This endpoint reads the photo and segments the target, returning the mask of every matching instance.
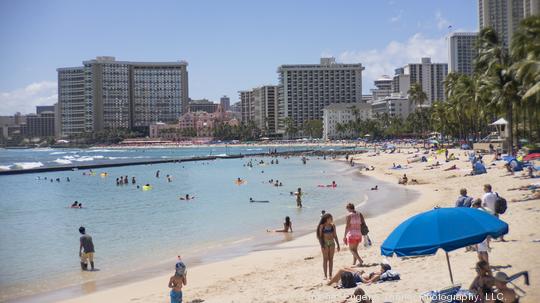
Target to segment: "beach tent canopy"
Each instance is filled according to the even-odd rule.
[[[471,245],[477,244],[485,240],[488,235],[496,238],[508,233],[508,224],[500,220],[487,212],[472,208],[456,207],[458,208],[437,208],[414,216],[401,223],[386,239],[381,246],[381,255],[388,256],[396,255],[400,257],[409,256],[418,256],[435,254],[439,249],[443,249],[446,253],[451,282],[453,283],[453,279],[448,254],[448,252]]]
[[[527,155],[522,159],[525,161],[529,161],[537,159],[540,159],[540,153],[534,153]]]
[[[508,120],[507,122],[504,118],[501,118],[491,124],[492,125],[506,125],[508,124]]]

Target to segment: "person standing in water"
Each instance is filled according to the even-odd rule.
[[[321,218],[319,223],[317,227],[317,237],[321,246],[321,250],[323,257],[323,270],[325,279],[328,279],[328,273],[330,277],[332,277],[333,267],[333,259],[335,251],[335,247],[337,246],[337,251],[340,252],[340,247],[339,242],[337,237],[336,228],[333,222],[333,218],[331,214],[325,213]]]
[[[94,254],[95,252],[92,237],[85,232],[85,227],[81,226],[79,229],[80,235],[81,233],[80,242],[79,256],[81,259],[81,270],[88,270],[88,262],[90,262],[91,270],[94,270]]]
[[[361,266],[363,262],[358,253],[358,246],[362,240],[361,226],[364,222],[364,219],[361,213],[355,211],[355,207],[353,203],[348,203],[346,208],[349,213],[346,218],[346,223],[344,239],[343,240],[345,244],[349,246],[349,249],[353,256],[353,265],[356,265],[357,260]]]
[[[160,172],[158,169],[156,173],[156,178],[159,178]]]
[[[298,190],[296,194],[296,200],[297,206],[298,208],[302,208],[302,198],[303,192],[302,194],[301,188],[298,188]]]

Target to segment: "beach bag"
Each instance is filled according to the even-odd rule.
[[[495,213],[498,214],[503,214],[506,212],[507,208],[507,201],[497,193],[496,192],[497,198],[495,202]]]
[[[365,236],[369,233],[369,229],[362,214],[360,212],[359,214],[361,218],[361,223],[360,230],[362,235]]]
[[[356,287],[356,283],[355,283],[353,274],[350,272],[343,272],[341,275],[341,283],[343,288],[354,288]]]

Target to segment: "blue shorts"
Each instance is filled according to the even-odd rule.
[[[176,291],[172,290],[170,291],[171,303],[182,303],[182,291]]]

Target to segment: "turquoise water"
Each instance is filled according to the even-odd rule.
[[[337,161],[311,159],[304,166],[298,157],[286,159],[279,157],[279,165],[256,165],[252,168],[243,165],[250,159],[226,159],[204,162],[174,163],[120,167],[95,170],[96,176],[83,175],[83,171],[54,172],[35,174],[0,176],[1,191],[0,204],[0,301],[11,298],[112,277],[146,268],[152,265],[173,264],[176,254],[195,260],[219,258],[210,252],[241,245],[243,250],[253,249],[258,245],[283,239],[282,235],[265,232],[267,228],[281,228],[285,216],[291,217],[295,231],[308,231],[314,228],[323,209],[332,212],[338,217],[345,214],[344,206],[346,201],[359,203],[365,199],[365,195],[357,193],[372,186],[366,179],[354,178],[355,170]],[[69,155],[76,159],[92,154],[105,157],[138,157],[143,154],[157,157],[194,154],[194,149],[170,150],[129,150],[105,152],[82,150],[0,151],[0,163],[31,162],[49,163],[52,158]],[[78,259],[79,237],[78,228],[83,224],[94,240],[96,251],[96,264],[100,271],[81,273]],[[153,190],[143,191],[132,185],[116,186],[115,178],[126,175],[136,177],[138,184],[152,184]],[[295,198],[289,194],[299,187],[305,191],[304,208],[297,210]],[[83,203],[84,209],[71,209],[67,206],[75,200]],[[336,189],[317,187],[334,181],[339,185]],[[200,149],[200,154],[219,153],[224,150]],[[197,198],[190,201],[180,201],[179,196],[187,194]],[[276,187],[268,183],[269,179],[279,180],[284,186]],[[259,200],[269,200],[271,203],[249,203],[249,197]],[[239,177],[248,182],[238,186],[234,181]],[[166,174],[172,175],[172,183],[165,179]],[[51,178],[60,178],[61,182],[49,182]],[[100,172],[107,172],[109,177],[100,177]],[[155,177],[156,170],[160,170],[160,178]],[[257,157],[267,162],[270,158]],[[24,155],[17,159],[16,152]]]

